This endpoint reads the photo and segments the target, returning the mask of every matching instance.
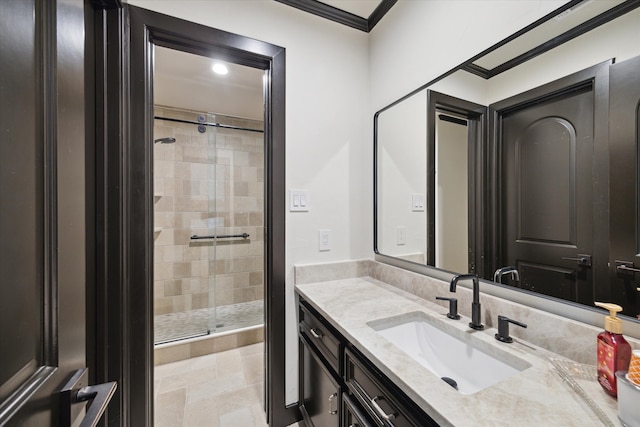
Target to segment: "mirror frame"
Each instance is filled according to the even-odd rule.
[[[640,0],[628,0],[568,30],[560,35],[489,70],[477,66],[474,62],[499,48],[515,41],[521,36],[570,9],[588,0],[572,0],[562,6],[464,62],[377,111],[374,115],[373,158],[374,163],[373,170],[374,187],[373,200],[373,247],[376,261],[448,282],[457,273],[383,254],[378,249],[378,208],[379,204],[378,191],[378,121],[380,114],[456,72],[462,70],[488,79],[538,56],[633,10],[640,7]],[[481,279],[484,283],[494,285],[484,287],[482,292],[507,300],[592,325],[601,325],[601,311],[589,306],[533,292],[496,283],[492,281]],[[640,338],[640,320],[622,315],[626,335]],[[462,283],[462,287],[469,287],[467,283]]]

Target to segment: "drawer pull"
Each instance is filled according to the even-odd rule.
[[[319,339],[323,337],[323,333],[315,328],[311,328],[310,331],[313,337],[317,339]]]
[[[376,396],[371,399],[371,403],[373,407],[378,414],[383,420],[388,421],[393,421],[395,418],[395,414],[386,414],[382,408],[378,405],[376,401],[380,399],[380,396]]]
[[[330,395],[328,399],[330,404],[329,413],[329,414],[334,415],[338,413],[337,409],[335,410],[332,409],[333,405],[333,398],[338,396],[338,393],[334,393]]]

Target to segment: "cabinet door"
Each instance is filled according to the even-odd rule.
[[[300,355],[300,409],[308,426],[323,427],[340,426],[341,389],[338,383],[331,372],[326,366],[316,351],[307,341],[304,336],[300,335],[299,351]]]

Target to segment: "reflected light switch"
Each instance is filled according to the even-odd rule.
[[[396,227],[396,243],[398,246],[407,244],[406,243],[406,230],[404,226],[400,226]]]
[[[423,194],[412,194],[412,202],[411,200],[412,206],[412,211],[415,212],[424,212],[425,210],[425,195]]]
[[[291,212],[307,212],[309,209],[309,201],[308,190],[295,190],[289,189],[290,209]]]

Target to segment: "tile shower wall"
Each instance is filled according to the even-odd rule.
[[[154,138],[175,137],[175,144],[154,144],[154,242],[154,314],[159,315],[209,307],[209,277],[215,274],[215,306],[259,300],[263,298],[263,228],[264,169],[263,134],[208,126],[205,133],[200,133],[196,125],[155,119],[154,124]],[[204,113],[157,106],[154,111],[156,116],[195,121]],[[214,115],[217,123],[253,129],[263,129],[263,122],[218,115]],[[189,241],[192,234],[208,235],[215,226],[215,234],[251,234],[249,239],[233,239],[214,241]],[[215,138],[215,144],[210,143],[210,138]],[[215,257],[209,255],[215,249]],[[215,181],[209,178],[215,174]]]

